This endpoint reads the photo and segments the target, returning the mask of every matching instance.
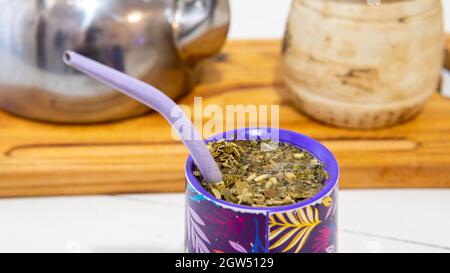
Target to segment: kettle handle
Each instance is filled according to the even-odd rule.
[[[219,52],[226,40],[229,28],[230,20],[229,0],[175,0],[175,10],[172,24],[173,36],[176,47],[181,58],[189,64],[193,65],[202,59],[209,57]]]

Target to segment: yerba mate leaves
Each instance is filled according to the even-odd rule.
[[[311,197],[321,190],[328,175],[322,163],[310,153],[306,151],[286,143],[263,140],[250,140],[229,141],[221,140],[216,142],[209,142],[208,147],[223,175],[223,182],[216,184],[210,184],[204,181],[199,171],[195,169],[194,174],[201,179],[202,186],[217,198],[225,200],[232,203],[258,207],[279,206],[292,204]]]

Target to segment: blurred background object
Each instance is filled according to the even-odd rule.
[[[381,5],[372,7],[364,1],[355,1],[329,0],[325,1],[307,0],[294,0],[286,30],[283,48],[283,66],[284,78],[289,90],[290,97],[300,110],[313,118],[332,125],[355,128],[373,128],[392,125],[409,119],[418,113],[424,104],[437,87],[443,60],[443,48],[444,36],[442,7],[440,0],[383,1]]]
[[[440,90],[441,95],[447,98],[450,98],[450,47],[450,35],[446,35],[445,46],[445,60],[444,67],[442,73],[441,79]]]
[[[226,39],[229,23],[229,8],[227,0],[76,0],[0,0],[0,60],[0,107],[13,113],[30,118],[55,122],[83,123],[115,120],[145,113],[150,109],[108,88],[65,66],[61,58],[64,50],[71,49],[149,83],[164,91],[172,98],[177,98],[191,89],[197,78],[195,66],[200,60],[218,52]]]
[[[229,0],[230,4],[231,12],[233,19],[230,26],[229,39],[281,39],[285,31],[286,19],[289,13],[292,0],[244,0]],[[445,28],[446,32],[450,32],[450,1],[446,0],[442,1],[445,17]],[[258,6],[258,10],[254,12],[248,12],[253,10],[256,5]],[[248,19],[251,14],[251,20]]]

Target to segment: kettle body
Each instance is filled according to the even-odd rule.
[[[65,65],[61,59],[65,50],[72,50],[140,79],[164,91],[169,97],[176,99],[192,88],[198,76],[195,68],[198,62],[218,52],[224,43],[227,35],[229,24],[229,9],[228,0],[52,0],[0,0],[0,96],[0,107],[14,114],[38,120],[67,123],[85,123],[117,120],[146,113],[149,109],[135,101],[111,89],[100,84]]]

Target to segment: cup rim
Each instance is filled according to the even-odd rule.
[[[316,203],[331,193],[338,183],[340,173],[338,163],[334,155],[322,144],[316,140],[305,135],[289,130],[274,128],[240,128],[220,133],[207,139],[206,143],[223,139],[227,136],[240,133],[245,134],[246,138],[250,136],[260,139],[268,139],[264,137],[270,137],[270,132],[276,129],[279,133],[279,137],[278,141],[291,144],[295,146],[306,150],[311,153],[321,161],[325,163],[325,168],[330,177],[325,181],[325,185],[317,194],[310,198],[290,205],[267,207],[254,207],[235,204],[215,197],[203,188],[198,178],[192,173],[195,165],[190,154],[185,165],[185,173],[187,181],[193,188],[205,197],[224,206],[242,210],[259,212],[268,211],[287,211],[296,209],[311,205]]]

